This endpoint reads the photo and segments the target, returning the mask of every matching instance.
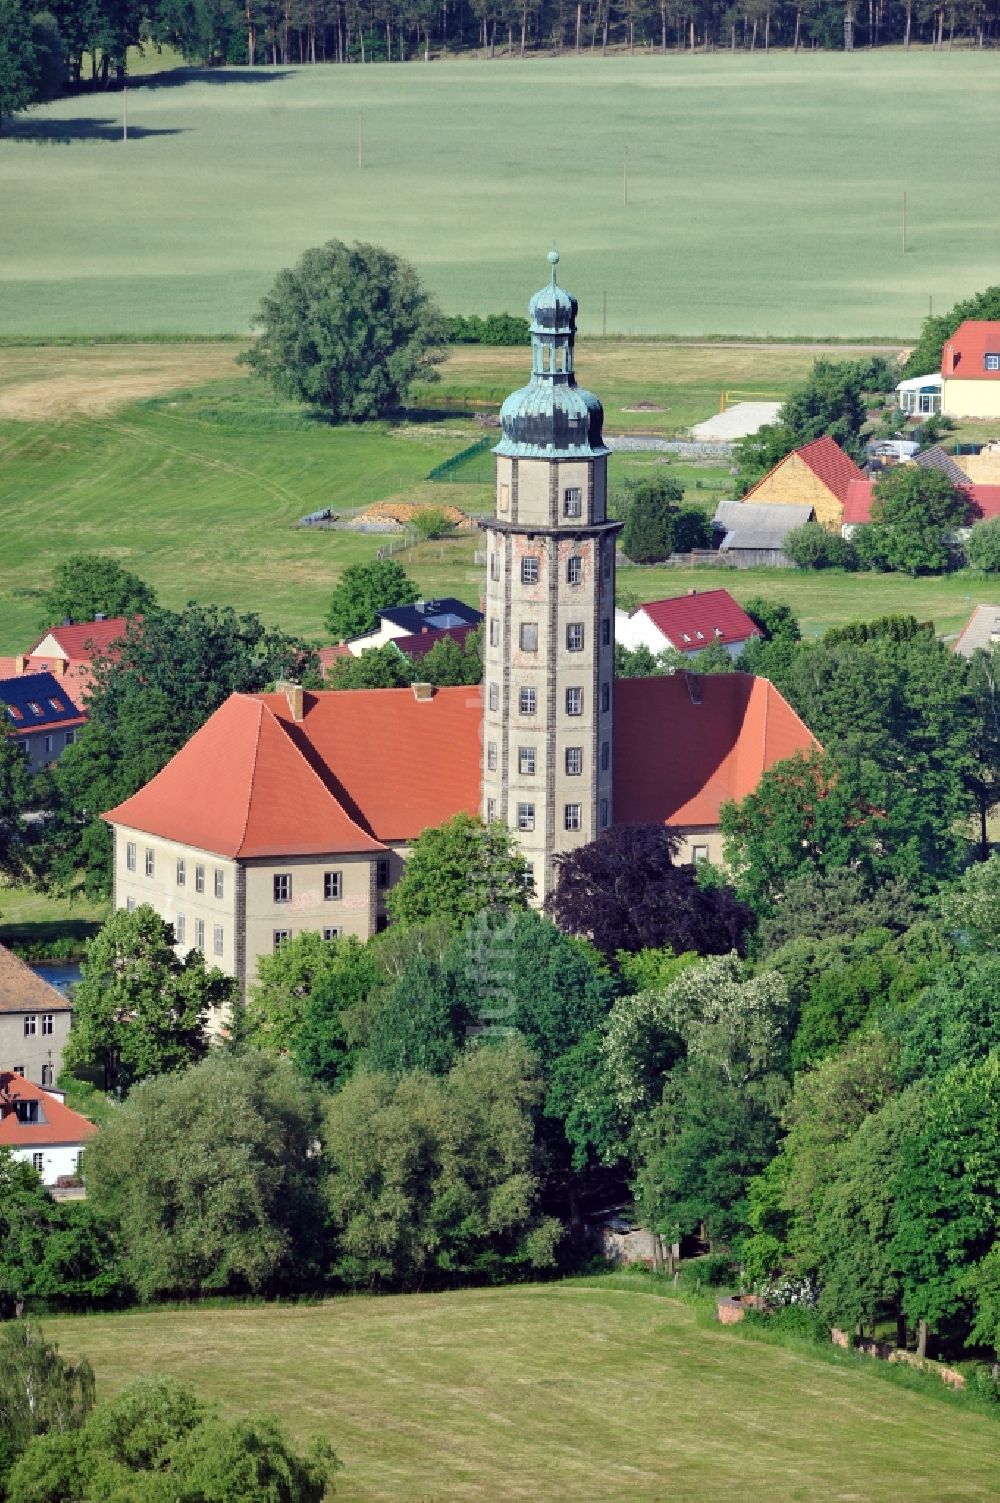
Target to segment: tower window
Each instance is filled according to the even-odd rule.
[[[523,715],[534,715],[536,712],[537,697],[535,688],[522,688],[519,693],[519,712]]]
[[[601,710],[605,713],[610,710],[610,683],[604,683],[601,687]]]
[[[566,774],[570,776],[577,776],[582,775],[583,767],[583,747],[566,747],[565,762]]]
[[[533,831],[535,826],[535,807],[533,803],[517,803],[517,829],[522,832]]]
[[[610,766],[610,743],[606,741],[601,744],[601,767],[602,771],[608,771]]]
[[[601,628],[601,638],[603,646],[609,646],[611,642],[611,623],[610,618],[603,618]]]
[[[605,549],[603,557],[603,575],[606,581],[610,579],[613,554],[613,543]]]
[[[376,882],[376,889],[383,890],[389,887],[390,867],[389,857],[377,859],[375,868]]]
[[[493,581],[499,581],[500,577],[500,559],[498,554],[495,552],[491,554],[490,563],[490,576]]]
[[[497,743],[492,741],[487,743],[487,769],[491,771],[495,771],[497,767]]]
[[[576,585],[582,583],[583,573],[583,558],[579,555],[573,555],[567,561],[567,583],[571,585]]]
[[[567,715],[574,716],[583,715],[583,687],[566,688],[565,703]]]
[[[485,823],[490,824],[496,820],[496,800],[490,797],[486,802],[486,806]]]
[[[518,751],[518,762],[519,774],[523,776],[534,776],[536,769],[536,748],[521,746]]]
[[[566,629],[566,645],[568,651],[582,651],[584,646],[584,623],[569,623]]]
[[[499,646],[500,640],[500,624],[498,618],[491,618],[489,627],[490,639],[490,645],[494,647]]]
[[[523,622],[520,626],[520,646],[522,651],[535,653],[538,649],[538,625],[534,622]]]
[[[497,711],[499,707],[499,686],[495,683],[490,683],[488,690],[488,702],[490,711]]]
[[[564,507],[563,512],[564,516],[569,518],[580,517],[582,513],[582,490],[576,486],[564,489]]]
[[[567,831],[580,831],[582,822],[581,816],[582,808],[580,803],[571,803],[565,805],[564,814],[564,826]]]
[[[600,827],[603,829],[607,827],[609,822],[609,803],[606,797],[600,800]]]
[[[509,509],[510,489],[509,484],[501,483],[499,487],[498,502],[498,510],[506,513]]]
[[[521,581],[523,585],[536,585],[539,580],[539,560],[537,556],[526,556],[521,559]]]

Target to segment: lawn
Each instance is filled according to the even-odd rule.
[[[50,894],[44,895],[24,886],[0,884],[0,944],[49,942],[63,940],[79,943],[93,936],[107,916],[110,904],[106,901],[91,901],[80,896],[69,899]]]
[[[45,1320],[45,1332],[65,1353],[88,1355],[96,1369],[99,1396],[144,1373],[173,1373],[233,1414],[263,1407],[277,1412],[300,1442],[317,1432],[330,1438],[345,1465],[335,1493],[341,1503],[434,1499],[436,1503],[506,1500],[673,1500],[677,1503],[788,1503],[851,1498],[852,1503],[964,1503],[995,1498],[1000,1429],[991,1417],[885,1382],[858,1361],[826,1362],[807,1353],[749,1341],[699,1320],[690,1306],[638,1290],[619,1280],[387,1298],[343,1298],[319,1307],[204,1308]]]
[[[932,299],[938,311],[995,280],[1000,213],[1000,156],[983,148],[996,132],[997,59],[991,52],[872,52],[614,56],[221,71],[180,70],[136,78],[129,92],[129,142],[121,141],[122,96],[81,94],[21,116],[0,142],[0,333],[242,332],[277,270],[331,236],[382,243],[414,260],[448,312],[520,311],[546,273],[544,254],[554,238],[562,249],[564,281],[579,297],[586,330],[609,332],[913,337]],[[901,251],[902,192],[908,196],[908,250]],[[622,170],[629,152],[629,203],[623,203]],[[357,165],[360,116],[364,165]]]

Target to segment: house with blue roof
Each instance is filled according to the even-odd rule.
[[[481,625],[483,613],[452,596],[434,600],[419,600],[411,605],[386,608],[377,612],[378,624],[374,630],[348,642],[347,646],[353,655],[360,656],[362,652],[383,646],[394,640],[434,632],[445,632]]]
[[[75,740],[78,730],[86,721],[87,717],[70,697],[64,685],[50,672],[42,672],[0,679],[0,711],[5,733],[19,740],[31,772],[37,772],[58,760],[65,748]]]

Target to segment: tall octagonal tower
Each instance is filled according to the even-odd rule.
[[[559,254],[551,251],[551,282],[530,300],[532,371],[529,384],[509,396],[501,409],[502,440],[496,447],[496,518],[481,524],[486,535],[487,573],[484,674],[483,818],[508,824],[532,867],[537,901],[542,901],[555,883],[554,857],[588,842],[612,822],[612,727],[614,684],[615,537],[623,524],[606,520],[607,450],[602,437],[603,410],[596,396],[578,387],[573,369],[577,303],[555,280]]]

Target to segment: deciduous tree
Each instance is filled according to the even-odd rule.
[[[367,563],[348,565],[333,592],[325,621],[326,626],[338,641],[361,636],[374,629],[377,623],[377,613],[384,609],[412,604],[418,597],[418,590],[401,565],[391,560],[374,560]]]
[[[39,626],[43,629],[69,619],[76,622],[89,622],[101,612],[108,617],[130,617],[144,612],[155,604],[155,593],[151,587],[112,558],[95,554],[76,554],[65,559],[54,568],[51,588],[45,593]]]
[[[476,817],[460,813],[441,825],[427,829],[416,839],[403,876],[387,895],[387,906],[394,920],[407,924],[443,918],[457,929],[484,910],[508,911],[528,906],[528,865],[518,853],[511,832],[497,823],[488,826]]]

